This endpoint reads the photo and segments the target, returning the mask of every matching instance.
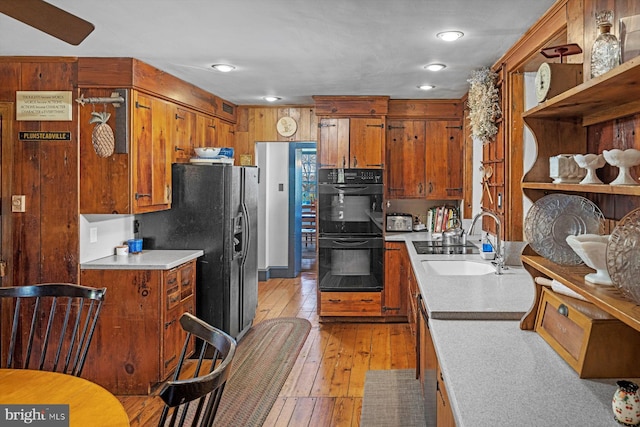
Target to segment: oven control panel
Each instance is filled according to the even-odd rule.
[[[365,184],[369,183],[378,184],[382,184],[382,175],[383,171],[380,169],[320,169],[318,172],[318,184]]]

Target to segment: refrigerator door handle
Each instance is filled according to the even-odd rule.
[[[243,216],[243,221],[242,225],[243,229],[242,233],[244,242],[243,243],[243,249],[242,254],[241,267],[244,268],[245,263],[248,252],[249,251],[250,237],[249,235],[250,231],[248,224],[249,224],[249,215],[248,210],[245,203],[243,201],[241,204]]]

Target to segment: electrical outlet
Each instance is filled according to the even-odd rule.
[[[12,212],[24,212],[26,211],[25,202],[25,195],[12,195],[11,204],[12,202]]]
[[[97,243],[98,239],[98,232],[97,227],[92,227],[89,229],[90,233],[90,243]]]

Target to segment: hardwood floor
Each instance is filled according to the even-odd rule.
[[[305,344],[264,425],[269,426],[359,426],[366,370],[415,368],[415,357],[414,346],[407,323],[320,323],[316,311],[316,288],[315,259],[312,252],[307,252],[303,257],[303,272],[299,277],[292,279],[273,279],[259,283],[258,311],[254,323],[277,317],[301,317],[310,320],[312,327]],[[152,426],[156,425],[162,401],[152,396],[119,396],[130,417],[132,426]]]

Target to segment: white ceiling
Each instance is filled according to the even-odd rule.
[[[386,95],[396,99],[460,98],[468,89],[467,79],[473,69],[493,65],[556,0],[152,0],[49,0],[53,4],[95,24],[95,30],[78,46],[73,46],[0,14],[0,55],[57,56],[105,56],[137,58],[234,103],[242,105],[267,105],[262,96],[275,95],[282,98],[277,104],[313,104],[311,95]],[[454,43],[445,43],[434,36],[443,30],[461,30],[466,36]],[[230,63],[238,68],[227,74],[210,70],[213,63]],[[447,64],[447,69],[436,73],[424,70],[424,65],[434,62]],[[437,89],[422,91],[416,87],[422,84],[433,84]]]

